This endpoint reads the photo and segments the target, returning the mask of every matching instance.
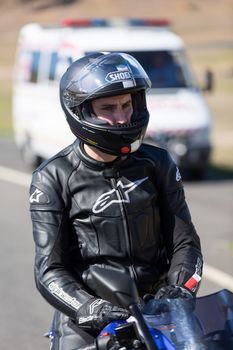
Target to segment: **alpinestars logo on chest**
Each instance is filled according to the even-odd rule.
[[[103,212],[106,208],[115,203],[130,203],[130,199],[129,194],[131,192],[143,182],[149,178],[147,177],[140,179],[133,182],[131,182],[126,185],[123,184],[121,180],[118,181],[116,186],[117,188],[102,194],[96,201],[92,209],[93,213],[96,213]],[[121,198],[119,198],[118,192],[122,193],[121,194]]]

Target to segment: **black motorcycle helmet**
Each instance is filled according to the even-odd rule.
[[[130,55],[123,53],[93,53],[75,61],[67,70],[62,77],[60,83],[60,101],[68,123],[74,135],[85,143],[95,147],[108,154],[120,156],[136,151],[142,142],[149,120],[149,114],[146,105],[145,91],[152,85],[146,73],[137,60]],[[130,93],[132,97],[133,109],[133,114],[129,124],[117,125],[111,125],[96,118],[93,113],[91,105],[92,100],[99,98],[126,94]]]

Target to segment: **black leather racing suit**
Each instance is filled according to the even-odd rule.
[[[166,253],[168,283],[182,285],[195,274],[201,275],[202,265],[202,258],[199,238],[195,231],[185,199],[179,171],[165,150],[147,145],[142,145],[138,151],[112,163],[102,163],[92,160],[86,155],[82,144],[78,140],[43,164],[34,172],[30,192],[30,206],[34,239],[36,245],[35,274],[37,288],[47,301],[67,319],[75,320],[78,307],[93,295],[97,295],[88,268],[94,264],[109,267],[119,268],[132,276],[137,284],[140,294],[155,292],[156,286],[164,268],[164,253]],[[58,324],[57,329],[63,325]]]

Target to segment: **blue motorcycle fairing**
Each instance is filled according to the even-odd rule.
[[[100,332],[99,336],[103,336],[107,333],[109,333],[111,335],[115,335],[115,329],[119,326],[125,323],[127,321],[123,320],[115,320],[117,321],[113,321],[103,328],[104,329]]]
[[[174,346],[173,345],[162,332],[157,329],[152,329],[154,328],[149,327],[149,329],[153,337],[154,341],[157,346],[158,350],[165,350],[163,349],[170,350],[176,350]],[[101,332],[99,336],[103,336],[107,334],[114,335],[116,334],[115,330],[118,326],[123,324],[127,322],[128,321],[120,320],[116,320],[107,325]]]

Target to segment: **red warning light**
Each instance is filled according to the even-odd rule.
[[[125,146],[121,148],[121,152],[122,154],[126,154],[130,152],[130,148],[127,146]]]
[[[109,332],[105,332],[100,335],[103,337],[105,337],[110,335],[110,333]]]

